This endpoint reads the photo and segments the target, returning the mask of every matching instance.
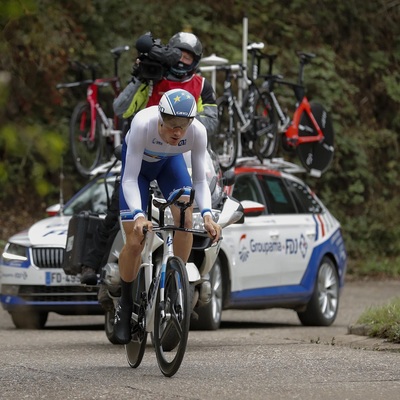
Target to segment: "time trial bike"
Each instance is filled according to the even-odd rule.
[[[278,123],[270,127],[274,130],[271,132],[273,137],[277,138],[282,134],[282,145],[284,149],[291,151],[295,151],[302,165],[310,175],[318,177],[328,169],[332,161],[334,153],[334,131],[332,121],[330,115],[321,103],[315,102],[310,102],[305,94],[304,77],[304,68],[315,56],[315,54],[300,51],[296,53],[299,58],[299,65],[298,78],[297,82],[284,81],[282,75],[272,73],[273,63],[276,58],[276,54],[262,54],[260,51],[256,56],[259,60],[263,58],[268,58],[269,62],[269,70],[267,75],[260,75],[264,80],[261,90],[262,95],[269,98],[271,103],[265,109],[265,113],[271,112],[274,118],[278,117]],[[296,101],[295,109],[292,119],[280,104],[274,91],[275,85],[283,85],[291,87],[295,95]]]
[[[174,375],[180,367],[186,350],[192,309],[193,292],[189,283],[186,267],[182,260],[174,255],[173,246],[173,233],[178,230],[204,236],[209,235],[203,230],[184,228],[185,211],[193,204],[194,196],[194,190],[190,188],[182,188],[174,191],[166,201],[156,200],[151,194],[148,209],[148,220],[152,219],[152,204],[158,211],[158,226],[153,226],[152,231],[145,232],[145,245],[142,255],[142,263],[139,273],[134,285],[134,301],[132,317],[132,337],[130,342],[125,345],[126,355],[128,363],[132,368],[136,368],[141,364],[145,351],[148,333],[151,334],[158,364],[163,375],[170,377]],[[180,226],[165,224],[165,210],[173,204],[180,208]],[[162,243],[163,249],[162,254],[158,260],[153,259],[153,252]],[[189,201],[181,201],[182,196],[189,197]]]

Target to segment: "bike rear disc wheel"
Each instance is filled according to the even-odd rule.
[[[260,159],[267,158],[271,158],[275,156],[277,151],[279,140],[277,118],[277,114],[270,96],[268,92],[261,92],[257,98],[254,115],[253,126],[254,139],[253,148],[254,155]]]
[[[71,117],[70,124],[70,147],[75,168],[81,175],[87,177],[93,169],[99,165],[102,157],[102,134],[101,129],[102,123],[100,119],[96,117],[94,137],[90,139],[90,130],[93,123],[90,110],[90,106],[88,102],[80,102],[75,108]]]
[[[312,173],[314,170],[316,175],[319,175],[325,172],[329,167],[332,161],[334,152],[334,132],[331,117],[321,104],[312,102],[310,104],[312,113],[324,136],[324,140],[319,142],[305,143],[299,145],[296,150],[299,158],[303,166],[307,171]],[[303,113],[299,124],[305,126],[305,130],[299,130],[299,136],[316,136],[318,133],[307,114]]]
[[[157,308],[155,312],[154,329],[154,345],[158,364],[161,371],[165,376],[170,377],[174,375],[178,370],[182,362],[186,349],[189,331],[191,308],[191,302],[189,284],[185,264],[177,257],[171,257],[167,263],[165,277],[164,300],[164,305],[160,304],[160,287],[157,294]],[[178,337],[177,343],[175,347],[171,349],[171,338]],[[166,312],[162,316],[162,310]]]
[[[133,334],[130,342],[125,345],[126,356],[129,366],[133,368],[137,368],[140,365],[144,355],[147,342],[147,332],[144,332],[144,334],[140,335],[137,333]]]
[[[222,170],[227,170],[233,167],[236,161],[238,150],[238,118],[231,108],[228,101],[225,97],[217,98],[218,114],[218,127],[215,133],[210,138],[211,149],[216,153]]]

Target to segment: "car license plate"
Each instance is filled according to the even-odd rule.
[[[52,286],[75,285],[79,285],[80,283],[80,278],[77,276],[71,275],[67,275],[61,272],[55,272],[47,271],[46,274],[45,278],[45,282],[46,286]]]

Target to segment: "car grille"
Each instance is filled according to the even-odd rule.
[[[25,286],[20,286],[19,291],[19,296],[26,301],[33,302],[72,302],[72,301],[76,302],[97,301],[97,288],[84,288],[81,286],[44,286],[34,285],[36,286],[27,285]]]
[[[33,264],[39,268],[62,268],[64,257],[64,248],[51,248],[33,248],[32,250],[33,260]]]

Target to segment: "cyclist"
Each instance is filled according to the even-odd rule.
[[[130,129],[124,140],[122,150],[122,165],[120,195],[120,215],[126,240],[119,257],[119,266],[121,281],[121,295],[115,311],[114,330],[116,339],[123,345],[131,340],[130,324],[133,300],[132,294],[133,282],[136,278],[139,270],[144,242],[143,228],[152,229],[152,222],[146,219],[144,211],[147,207],[150,182],[155,180],[166,199],[173,190],[183,187],[194,187],[196,201],[203,217],[205,229],[216,243],[220,238],[221,228],[212,220],[211,203],[211,195],[208,185],[205,172],[207,145],[207,134],[204,125],[194,118],[197,110],[195,96],[182,89],[172,89],[163,94],[158,106],[151,106],[137,113],[132,121]],[[174,253],[186,263],[191,251],[193,236],[188,232],[177,231],[174,236]],[[182,154],[191,151],[192,171],[191,179]],[[185,227],[192,228],[192,206],[185,212]],[[180,216],[179,209],[175,206],[170,206],[175,224],[179,224]]]
[[[172,36],[168,44],[172,48],[179,49],[182,53],[180,61],[174,66],[170,68],[165,77],[156,82],[141,81],[138,77],[134,76],[132,80],[114,102],[114,111],[125,118],[129,119],[138,111],[146,106],[158,104],[163,92],[176,88],[181,88],[190,92],[197,101],[197,113],[196,118],[206,126],[208,137],[214,133],[218,123],[216,100],[216,96],[213,88],[209,81],[195,73],[202,56],[202,44],[195,34],[184,32],[179,32]],[[117,181],[106,216],[95,233],[93,239],[93,247],[87,252],[81,274],[81,282],[90,285],[97,285],[97,275],[111,246],[112,241],[119,229],[118,219],[119,215],[119,208],[118,191],[119,182]],[[104,285],[100,285],[98,298],[104,309],[112,308],[113,304]]]

